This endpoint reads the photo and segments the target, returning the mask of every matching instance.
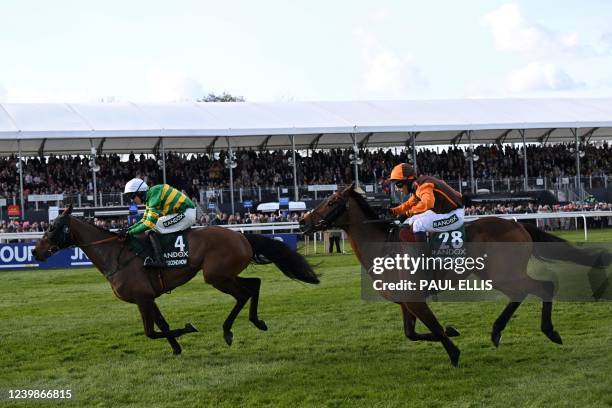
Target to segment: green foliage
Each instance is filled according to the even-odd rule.
[[[243,96],[234,96],[226,92],[224,92],[221,94],[210,93],[202,98],[197,100],[197,102],[244,102],[245,100]]]

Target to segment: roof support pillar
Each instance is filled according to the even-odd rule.
[[[212,155],[214,151],[214,147],[216,143],[219,138],[219,136],[215,136],[217,137],[214,137],[207,147],[207,153],[210,155]]]
[[[351,137],[353,142],[354,158],[353,160],[354,164],[355,182],[355,186],[359,187],[359,170],[358,157],[359,147],[358,149],[356,134],[352,132]]]
[[[507,137],[512,131],[512,129],[507,129],[509,130],[505,130],[501,135],[496,138],[495,143],[501,148]]]
[[[100,154],[102,154],[104,144],[106,140],[106,138],[102,138],[98,145],[97,149],[97,153]]]
[[[162,137],[158,138],[156,143],[155,144],[152,149],[152,153],[155,155],[159,154],[158,153],[161,142],[161,138]]]
[[[543,134],[538,138],[541,144],[544,145],[548,140],[550,136],[556,129],[557,128],[551,128]]]
[[[468,157],[470,168],[469,167],[470,173],[470,186],[472,194],[476,194],[476,188],[474,176],[474,163],[473,155],[474,157],[473,148],[471,134],[471,129],[466,132],[467,133],[469,145],[468,154],[469,152]],[[458,135],[460,138],[464,132],[465,133],[465,131]]]
[[[24,214],[25,207],[23,191],[23,165],[21,147],[21,140],[18,140],[18,157],[19,171],[20,193],[21,218],[21,220],[25,220],[25,212]]]
[[[598,127],[594,127],[584,134],[581,138],[583,143],[589,143],[594,133],[595,132],[599,129]]]
[[[267,147],[267,145],[272,135],[267,135],[269,136],[266,136],[262,143],[259,146],[259,151],[264,151]]]
[[[296,136],[292,135],[290,136],[292,147],[292,160],[293,170],[294,192],[294,201],[299,201],[299,195],[297,177],[297,167],[296,154],[295,141],[295,137]]]
[[[90,162],[91,164],[92,179],[93,189],[94,203],[94,207],[98,207],[97,185],[96,172],[95,166],[96,168],[96,153],[97,151],[93,144],[93,140],[89,138],[91,149],[91,156],[92,158]]]
[[[365,136],[359,144],[359,146],[361,149],[366,148],[370,138],[373,134],[373,132],[370,132]]]
[[[41,159],[44,155],[44,150],[47,139],[45,137],[42,141],[38,150],[38,154]]]
[[[524,191],[528,191],[528,163],[527,150],[525,138],[525,129],[518,129],[519,133],[522,139],[523,149],[524,174]]]
[[[233,153],[229,136],[226,136],[226,139],[228,147],[228,158],[227,163],[229,168],[230,186],[230,196],[231,210],[231,214],[235,214],[234,193],[233,172],[233,168],[234,162]]]
[[[309,145],[309,149],[313,150],[317,148],[320,138],[324,135],[322,134],[318,134],[311,142]]]
[[[160,139],[160,143],[162,162],[162,172],[163,184],[166,184],[166,157],[165,152],[164,141],[163,137],[161,138]]]
[[[462,131],[459,133],[451,139],[451,144],[455,147],[459,144],[463,136],[466,132],[467,131]]]
[[[574,136],[575,140],[576,165],[575,187],[577,192],[581,200],[583,196],[582,191],[580,179],[581,174],[580,163],[580,147],[577,128],[571,128],[572,135]]]
[[[415,175],[418,171],[417,159],[416,146],[416,137],[418,133],[419,132],[410,132],[411,145],[412,149],[412,154],[413,166],[415,173]]]

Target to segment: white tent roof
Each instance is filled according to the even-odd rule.
[[[189,152],[206,151],[208,147],[227,148],[226,136],[231,137],[232,147],[257,147],[263,143],[269,148],[285,148],[291,145],[288,135],[295,135],[297,147],[305,147],[315,143],[319,148],[352,145],[352,135],[369,146],[384,146],[403,145],[410,137],[409,132],[418,132],[416,139],[417,144],[446,144],[463,131],[470,131],[474,143],[491,142],[511,129],[524,129],[528,141],[537,141],[552,129],[548,141],[573,141],[572,128],[579,128],[579,135],[596,139],[610,139],[612,135],[612,98],[602,99],[478,99],[456,100],[331,102],[246,103],[186,103],[152,104],[118,103],[83,104],[0,104],[0,152],[6,154],[17,151],[19,139],[23,154],[37,153],[42,147],[45,152],[64,153],[89,153],[91,143],[107,152],[150,152],[163,136],[166,150]],[[506,142],[521,140],[517,131],[506,134]],[[467,143],[467,137],[462,137],[460,143]]]

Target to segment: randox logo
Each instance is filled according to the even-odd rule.
[[[180,214],[168,220],[163,222],[163,226],[165,227],[169,227],[177,223],[182,220],[185,216],[184,214]]]
[[[439,220],[433,222],[433,228],[439,228],[448,226],[458,221],[458,216],[454,213],[450,218]]]

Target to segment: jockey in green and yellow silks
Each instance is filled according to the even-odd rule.
[[[145,232],[150,239],[155,253],[155,259],[151,260],[148,257],[145,261],[145,267],[164,267],[165,263],[162,258],[160,245],[155,232],[162,234],[177,232],[191,227],[196,222],[196,208],[193,202],[183,193],[167,184],[158,184],[149,189],[145,181],[139,178],[134,178],[127,183],[124,192],[132,200],[137,204],[146,203],[146,208],[143,217],[126,231],[122,231],[119,235],[135,235]]]

